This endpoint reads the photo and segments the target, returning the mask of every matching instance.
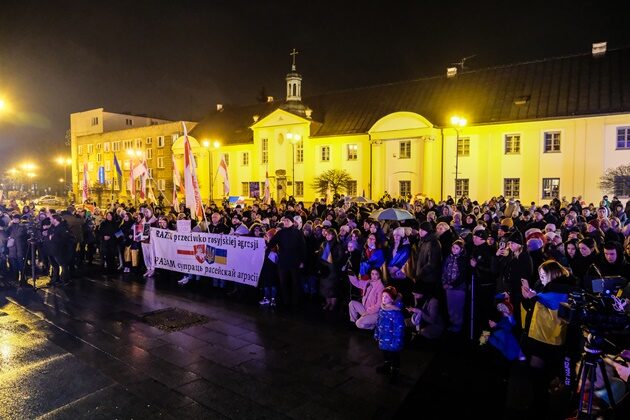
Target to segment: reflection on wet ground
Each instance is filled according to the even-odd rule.
[[[141,283],[110,279],[91,273],[64,288],[30,289],[0,288],[0,418],[201,418],[319,418],[391,418],[432,357],[429,352],[405,351],[402,356],[403,369],[399,382],[393,385],[374,371],[381,362],[381,356],[370,334],[349,328],[343,321],[344,315],[324,315],[315,307],[307,307],[297,313],[261,311],[257,306],[230,300],[222,296],[175,288],[158,280]],[[142,314],[170,307],[205,315],[209,322],[170,333],[142,323]]]

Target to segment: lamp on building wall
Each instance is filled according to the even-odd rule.
[[[459,145],[460,135],[460,130],[467,125],[467,119],[460,116],[452,116],[450,121],[452,125],[456,132],[456,158],[455,165],[456,163],[455,172],[455,193],[454,197],[457,201],[457,194],[458,174],[459,176],[458,169]]]
[[[292,148],[292,194],[294,198],[295,196],[295,144],[297,144],[301,139],[301,135],[297,134],[294,134],[289,132],[288,134],[287,132],[286,138],[291,142]]]
[[[213,186],[214,182],[213,175],[213,167],[212,150],[220,148],[220,142],[216,140],[212,142],[209,140],[202,140],[202,146],[208,150],[209,156],[209,174],[210,196],[210,202],[214,201],[213,200]]]

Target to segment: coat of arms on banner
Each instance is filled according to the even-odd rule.
[[[208,246],[206,249],[205,259],[208,264],[213,264],[215,261],[215,248],[213,247]]]
[[[209,264],[213,264],[213,263],[225,265],[227,264],[227,249],[216,248],[208,246],[206,248],[206,261]]]
[[[193,250],[194,248],[194,254],[196,259],[199,263],[203,263],[207,256],[207,252],[206,247],[204,244],[197,244],[199,245],[194,245]],[[213,248],[208,247],[211,249]]]

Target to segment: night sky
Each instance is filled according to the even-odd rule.
[[[254,103],[263,85],[270,96],[284,97],[284,76],[290,68],[290,49],[299,49],[297,69],[303,76],[303,96],[335,90],[391,82],[444,73],[446,68],[463,57],[477,55],[466,63],[469,70],[562,55],[590,52],[591,42],[608,41],[609,48],[630,45],[627,18],[630,6],[612,8],[612,2],[594,1],[501,2],[445,1],[237,1],[19,1],[4,1],[0,7],[0,95],[10,103],[13,111],[0,117],[0,164],[9,165],[37,153],[44,154],[36,160],[42,164],[64,151],[64,139],[71,113],[99,107],[114,112],[128,112],[172,119],[198,120],[218,103],[236,105]]]

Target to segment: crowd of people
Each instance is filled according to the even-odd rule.
[[[385,359],[377,371],[387,374],[394,383],[401,367],[399,353],[405,346],[432,343],[446,335],[476,336],[507,363],[519,363],[529,367],[533,381],[532,407],[545,407],[550,382],[575,383],[575,373],[568,375],[564,361],[568,356],[574,365],[579,359],[583,339],[557,314],[560,307],[574,292],[592,292],[591,280],[602,278],[630,279],[630,203],[604,196],[599,204],[586,204],[581,197],[554,199],[548,204],[524,203],[498,196],[481,203],[465,197],[437,202],[429,198],[413,200],[384,197],[376,204],[361,205],[341,196],[328,203],[321,199],[308,206],[291,198],[276,205],[256,202],[251,205],[209,204],[201,221],[192,220],[193,231],[261,237],[268,243],[258,285],[260,307],[299,308],[305,301],[319,302],[323,312],[346,311],[349,320],[362,330],[372,330]],[[24,285],[28,273],[29,251],[35,249],[37,270],[50,275],[52,285],[62,287],[72,282],[73,272],[85,264],[100,263],[106,274],[140,278],[157,277],[159,281],[177,280],[182,287],[201,278],[155,269],[148,227],[177,230],[177,220],[190,219],[190,212],[182,205],[179,209],[114,202],[101,209],[93,206],[70,206],[63,212],[12,203],[5,205],[0,220],[0,251],[2,275]],[[390,207],[405,209],[414,217],[401,220],[379,220],[377,209]],[[210,279],[212,286],[233,295],[248,287],[219,279]],[[618,361],[610,364],[623,380],[624,368]]]

